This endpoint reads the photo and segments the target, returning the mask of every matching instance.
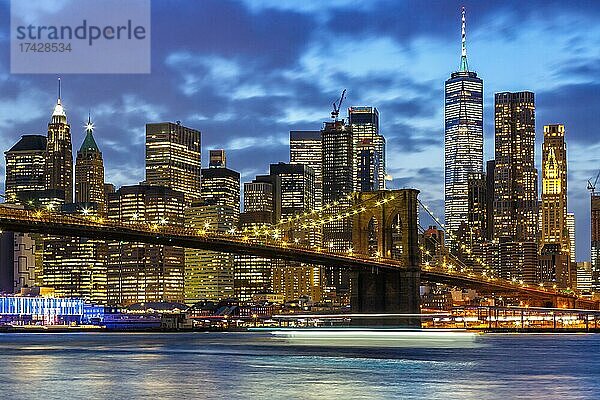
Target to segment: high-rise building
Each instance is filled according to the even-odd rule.
[[[488,236],[487,231],[488,214],[487,205],[487,183],[486,174],[480,173],[473,173],[468,176],[468,208],[467,231],[466,236],[471,244],[485,240]]]
[[[592,264],[587,261],[585,262],[576,262],[577,268],[577,282],[576,289],[581,293],[589,294],[592,290],[593,279],[592,268]]]
[[[271,226],[279,221],[281,217],[281,178],[276,175],[257,176],[252,182],[244,182],[244,211],[240,216],[239,228],[243,230]],[[267,258],[243,255],[236,255],[234,263],[234,287],[235,297],[242,301],[252,300],[257,295],[261,294],[272,293],[272,272],[275,261]]]
[[[185,248],[185,298],[186,304],[194,304],[201,300],[209,300],[218,301],[233,297],[234,293],[234,258],[233,254],[211,251]],[[234,210],[232,206],[213,203],[193,203],[191,207],[185,209],[185,227],[192,228],[208,232],[227,233],[236,227],[234,220]]]
[[[333,214],[350,206],[351,201],[347,196],[354,191],[353,176],[353,162],[354,158],[352,130],[343,121],[325,122],[322,132],[323,160],[322,166],[323,170],[323,203],[333,206],[329,208]],[[323,246],[333,251],[346,252],[352,245],[352,224],[350,219],[341,219],[323,225]],[[345,271],[325,268],[326,291],[336,291],[344,292],[349,290],[349,274]]]
[[[293,164],[279,163],[270,165],[270,175],[279,177],[281,184],[281,218],[286,219],[301,213],[313,210],[315,206],[315,176],[312,168],[303,164]],[[278,261],[273,267],[273,293],[283,295],[284,300],[296,300],[303,296],[310,296],[314,299],[320,300],[321,267],[306,265],[299,265],[291,268],[293,263]],[[320,246],[321,239],[320,235],[312,230],[300,230],[296,229],[284,233],[286,240],[311,246]]]
[[[535,167],[535,105],[533,92],[524,91],[515,93],[505,92],[495,94],[495,145],[494,192],[494,219],[493,232],[494,238],[500,245],[501,278],[513,278],[535,283],[539,276],[537,269],[537,256],[531,255],[531,249],[537,247],[538,221],[537,171]]]
[[[572,264],[576,263],[576,225],[575,214],[571,212],[568,212],[566,218],[566,223],[568,230],[569,234],[570,246],[570,260]]]
[[[281,218],[281,177],[274,175],[262,175],[256,177],[253,181],[244,183],[244,213],[240,217],[240,224],[244,225],[251,224],[277,224]]]
[[[350,201],[346,196],[353,192],[353,149],[352,130],[342,121],[326,122],[322,131],[323,155],[323,204],[338,202],[340,209],[349,206]],[[323,245],[335,251],[346,252],[351,245],[352,241],[351,233],[352,229],[350,221],[346,218],[338,221],[325,224],[323,231]],[[332,212],[336,211],[335,207],[332,207]]]
[[[495,94],[495,169],[494,234],[496,238],[507,237],[520,241],[535,241],[537,236],[538,222],[537,173],[535,166],[535,111],[534,94],[530,92],[518,92],[514,93],[504,92]]]
[[[591,192],[591,212],[590,216],[591,232],[591,257],[592,279],[592,290],[596,292],[600,292],[600,192]]]
[[[225,152],[222,150],[218,150],[219,154],[219,162],[214,156],[212,149],[210,155],[211,167],[202,169],[202,178],[201,197],[203,203],[230,207],[232,210],[233,225],[236,226],[239,220],[240,204],[240,173],[226,167],[225,158]]]
[[[540,263],[540,282],[554,282],[560,287],[571,287],[575,283],[571,281],[570,262],[570,238],[567,223],[567,157],[564,125],[544,125],[544,141],[542,147],[542,181],[541,212]]]
[[[166,301],[184,301],[184,248],[160,245],[119,242],[110,242],[108,258],[108,304],[127,305],[139,302]],[[108,219],[126,223],[142,223],[154,225],[158,228],[162,225],[183,226],[184,217],[185,195],[181,192],[160,186],[133,185],[120,187],[115,193],[108,194],[107,215]]]
[[[14,291],[18,292],[25,287],[30,287],[35,285],[35,271],[36,249],[36,241],[32,235],[25,233],[14,233],[14,281],[15,279]]]
[[[226,167],[226,157],[225,150],[221,149],[217,149],[215,150],[210,150],[209,155],[209,168],[217,168]]]
[[[281,214],[281,218],[288,218],[300,213],[315,209],[315,177],[314,170],[309,166],[302,164],[288,164],[280,162],[279,164],[270,164],[270,175],[279,177],[281,189],[280,192]]]
[[[321,131],[290,131],[290,164],[303,164],[312,168],[315,176],[315,207],[321,207],[323,202],[323,160],[322,156],[323,152]]]
[[[477,73],[469,70],[467,59],[465,23],[465,12],[463,7],[462,14],[462,50],[459,70],[452,73],[449,79],[445,82],[445,219],[446,231],[450,233],[446,237],[447,243],[451,245],[456,234],[462,222],[468,219],[468,174],[483,172],[483,80],[477,76]]]
[[[67,117],[61,101],[60,84],[60,77],[59,79],[59,92],[57,101],[48,128],[47,145],[45,159],[46,189],[60,191],[64,191],[64,203],[73,203],[73,165],[72,144],[70,126],[67,122]]]
[[[145,183],[149,185],[166,187],[184,193],[186,202],[189,206],[192,201],[200,199],[201,177],[201,131],[183,126],[179,121],[175,123],[167,122],[146,124],[146,178]]]
[[[486,224],[487,226],[487,233],[486,240],[491,241],[494,237],[494,210],[495,188],[495,160],[488,160],[486,163],[486,200],[487,220]]]
[[[355,106],[348,109],[349,117],[349,126],[352,131],[353,143],[353,187],[354,191],[366,191],[383,190],[385,187],[386,162],[385,157],[385,138],[379,132],[379,111],[374,107],[357,107]]]
[[[85,203],[95,203],[99,214],[103,215],[105,211],[104,165],[102,155],[94,139],[93,134],[94,125],[92,124],[90,115],[86,126],[86,135],[76,157],[75,172],[75,201],[80,204]]]
[[[564,125],[546,125],[544,128],[544,141],[542,147],[542,200],[541,204],[542,212],[542,226],[540,246],[550,243],[558,243],[567,250],[569,245],[568,230],[566,226],[567,204],[567,156],[565,140],[565,132]]]
[[[107,272],[106,268],[107,244],[103,240],[74,237],[47,236],[43,240],[42,266],[39,278],[43,286],[52,288],[58,297],[77,297],[98,304],[106,304],[107,298]],[[61,211],[68,214],[81,214],[82,210],[76,204],[71,203],[63,205]],[[97,213],[97,210],[91,210],[90,213]]]
[[[32,192],[42,192],[45,188],[45,158],[47,143],[46,137],[42,135],[23,135],[19,141],[9,150],[5,152],[6,163],[5,190],[6,202],[12,203],[19,202],[23,202],[26,198],[30,197]]]

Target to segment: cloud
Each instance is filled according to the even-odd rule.
[[[531,89],[537,93],[538,159],[541,128],[544,123],[565,122],[571,163],[569,167],[570,207],[577,207],[582,240],[578,252],[583,259],[590,243],[585,235],[587,194],[584,183],[598,165],[599,137],[597,133],[600,86],[596,83],[600,56],[599,2],[568,3],[547,0],[493,2],[405,1],[352,2],[348,0],[316,1],[249,1],[207,0],[200,3],[180,0],[152,3],[152,75],[71,75],[63,77],[63,99],[72,128],[74,147],[78,149],[84,134],[82,126],[90,109],[97,128],[96,139],[104,154],[107,179],[116,184],[134,184],[143,179],[145,123],[181,120],[183,124],[202,131],[203,160],[209,148],[226,148],[229,165],[242,173],[242,182],[268,171],[269,163],[289,160],[287,142],[290,129],[318,129],[328,119],[332,104],[346,87],[348,96],[343,106],[366,105],[378,107],[382,132],[387,138],[387,164],[395,187],[414,186],[439,215],[443,214],[443,83],[458,65],[460,46],[459,6],[467,6],[467,35],[470,66],[484,79],[486,156],[493,156],[493,95],[494,91]],[[8,74],[8,46],[0,46],[0,145],[7,150],[22,133],[44,133],[56,95],[56,76]],[[7,2],[0,2],[0,38],[8,36],[9,20]]]

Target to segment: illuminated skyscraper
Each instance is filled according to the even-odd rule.
[[[538,206],[537,171],[535,167],[535,105],[533,92],[524,91],[515,93],[505,92],[495,94],[495,130],[494,209],[494,238],[500,245],[500,277],[522,279],[527,282],[535,282],[539,277],[537,269]]]
[[[290,131],[290,164],[303,164],[312,168],[315,176],[315,207],[321,207],[323,199],[323,161],[322,156],[323,152],[321,131]]]
[[[315,176],[312,168],[303,164],[293,164],[279,163],[270,165],[270,175],[279,177],[281,184],[281,216],[283,220],[307,211],[313,210],[315,206]],[[273,273],[273,293],[283,295],[285,300],[296,300],[303,296],[311,296],[320,300],[321,269],[315,266],[299,265],[290,269],[290,263],[279,260],[274,264]],[[286,232],[282,232],[286,240],[310,246],[320,246],[321,237],[311,230],[300,230],[296,229]]]
[[[47,147],[45,158],[46,184],[46,189],[60,191],[64,191],[64,199],[65,203],[73,203],[73,165],[72,144],[70,126],[67,122],[67,117],[61,101],[60,78],[59,79],[59,90],[57,102],[54,108],[50,123],[48,125]]]
[[[574,213],[568,212],[566,219],[566,224],[569,232],[570,248],[570,259],[571,263],[576,264],[576,222]]]
[[[592,279],[592,291],[600,292],[600,192],[593,192],[591,195],[591,212],[590,216],[591,230],[591,257]]]
[[[184,249],[178,247],[159,245],[120,242],[110,242],[108,261],[108,304],[125,305],[140,302],[165,301],[184,301]],[[108,219],[126,223],[146,223],[152,225],[168,224],[174,226],[183,226],[184,216],[184,193],[159,186],[133,185],[122,187],[114,193],[108,194]]]
[[[240,173],[226,167],[225,158],[225,152],[222,150],[211,150],[210,155],[210,167],[202,169],[202,178],[201,197],[203,203],[230,207],[232,211],[232,219],[233,227],[237,225],[239,219],[240,207]],[[219,157],[217,158],[214,152],[218,152]]]
[[[450,78],[445,82],[445,218],[446,231],[450,233],[445,238],[450,245],[462,222],[468,219],[468,174],[483,172],[483,80],[474,72],[469,70],[467,60],[465,21],[465,11],[463,7],[462,14],[462,50],[459,70],[452,73]]]
[[[209,153],[209,168],[217,168],[226,167],[226,157],[225,150],[221,149],[217,149],[215,150],[210,150]]]
[[[5,192],[6,202],[12,203],[19,202],[23,202],[26,198],[30,197],[32,192],[42,192],[45,188],[45,158],[47,143],[46,137],[42,135],[23,135],[19,141],[9,150],[5,152],[6,164]]]
[[[281,218],[281,177],[274,175],[262,175],[256,177],[253,181],[244,183],[244,213],[240,217],[240,225],[266,224],[268,225],[278,223]]]
[[[106,304],[107,298],[107,272],[106,267],[107,245],[103,240],[75,237],[45,236],[43,240],[42,265],[38,280],[41,280],[42,286],[51,287],[59,297],[77,297],[98,304]],[[81,215],[82,211],[76,204],[70,203],[62,206],[61,212],[69,214],[77,214]],[[94,214],[97,210],[90,210],[89,214]]]
[[[379,113],[377,109],[373,107],[351,107],[348,109],[349,115],[349,126],[352,131],[353,143],[353,187],[354,191],[364,191],[383,190],[385,187],[385,173],[386,169],[385,154],[385,138],[379,134]]]
[[[350,199],[346,196],[354,190],[353,173],[354,149],[353,145],[352,130],[343,121],[325,122],[322,132],[323,160],[323,204],[332,204],[337,201],[337,205],[330,208],[333,214],[350,205]],[[333,251],[346,252],[352,245],[352,222],[347,218],[323,224],[323,246]],[[327,290],[346,292],[349,288],[349,274],[345,271],[327,268],[325,273]]]
[[[205,299],[217,301],[233,297],[234,293],[234,254],[203,250],[185,248],[185,302],[191,305]],[[224,234],[235,228],[234,218],[234,210],[231,206],[213,203],[194,203],[185,210],[185,227],[204,231],[209,233],[214,232]]]
[[[93,131],[94,127],[91,121],[91,117],[88,116],[88,121],[86,125],[86,135],[81,147],[77,153],[75,168],[75,201],[78,203],[95,203],[99,214],[103,215],[105,211],[104,174],[104,168],[102,154],[95,141],[93,135]]]
[[[240,214],[239,228],[243,230],[271,226],[279,221],[281,217],[281,177],[274,175],[257,176],[252,182],[244,182],[244,212]],[[272,274],[273,266],[277,261],[268,258],[242,255],[236,255],[234,263],[234,287],[235,297],[242,301],[252,300],[254,296],[267,293],[272,293]]]
[[[185,196],[186,204],[191,204],[191,202],[200,198],[201,178],[201,132],[184,126],[179,123],[164,122],[146,124],[146,185],[161,186],[182,192]]]
[[[347,207],[351,201],[345,197],[354,191],[353,180],[353,147],[352,130],[342,121],[335,122],[326,122],[322,131],[323,155],[323,200],[324,204],[339,202],[339,208]],[[325,224],[323,231],[323,244],[333,250],[346,252],[352,243],[351,230],[351,223],[347,218],[334,222]],[[333,206],[332,212],[336,211]]]
[[[567,156],[565,140],[565,130],[563,125],[545,125],[544,130],[544,141],[542,147],[542,185],[541,206],[540,267],[540,282],[554,282],[560,287],[568,287],[572,286],[570,275],[570,238],[567,223]]]

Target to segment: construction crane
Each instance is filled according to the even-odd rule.
[[[587,188],[590,192],[592,194],[596,193],[595,192],[596,186],[600,177],[600,170],[599,170],[594,181],[594,183],[591,182],[591,180],[588,180]]]
[[[344,89],[338,101],[333,102],[333,110],[331,113],[331,118],[336,122],[337,122],[339,114],[340,109],[343,101],[345,98],[346,89]]]

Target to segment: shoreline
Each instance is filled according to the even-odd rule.
[[[333,328],[329,327],[315,328],[271,328],[267,327],[258,329],[254,328],[234,329],[193,329],[189,328],[171,329],[109,329],[102,327],[40,326],[38,327],[1,326],[0,329],[0,334],[23,333],[138,333],[213,333],[253,333],[295,330],[295,331],[302,330],[350,330],[393,331],[438,332],[446,331],[449,332],[471,332],[484,334],[489,333],[493,334],[502,333],[531,334],[537,334],[542,333],[549,334],[600,333],[600,328],[525,328],[434,328],[370,327],[345,327]]]

